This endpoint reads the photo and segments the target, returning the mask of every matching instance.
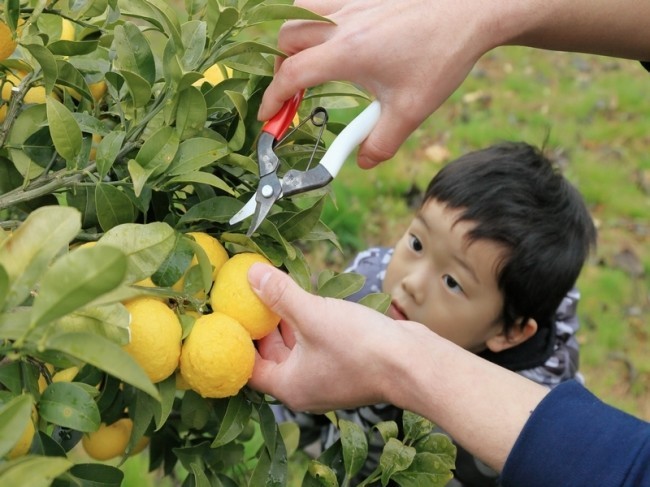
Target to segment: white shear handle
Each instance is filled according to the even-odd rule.
[[[336,176],[349,155],[357,146],[367,138],[379,119],[381,111],[379,101],[375,100],[360,114],[354,119],[340,132],[319,162],[320,165],[325,167],[332,177]]]

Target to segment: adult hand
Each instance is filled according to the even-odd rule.
[[[390,393],[382,388],[393,381],[396,370],[388,367],[387,344],[395,343],[402,327],[389,318],[369,308],[345,301],[315,296],[303,290],[286,274],[268,265],[255,264],[249,272],[249,281],[258,294],[274,311],[282,316],[282,327],[258,342],[258,355],[250,385],[254,388],[274,396],[292,409],[298,411],[322,412],[347,407],[386,402]],[[425,330],[424,326],[412,324]]]
[[[382,0],[299,0],[294,4],[330,18],[334,23],[303,21],[291,21],[284,24],[279,33],[278,47],[290,57],[278,63],[275,76],[265,93],[258,117],[264,121],[278,112],[284,101],[300,90],[332,80],[348,80],[361,86],[381,101],[382,111],[380,120],[368,138],[361,145],[358,152],[358,164],[364,168],[370,168],[393,156],[403,142],[462,82],[476,61],[490,46],[480,26],[485,16],[471,2],[454,0],[403,0],[395,3]]]

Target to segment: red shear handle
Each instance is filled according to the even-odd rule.
[[[262,131],[269,133],[277,140],[281,139],[287,129],[293,120],[304,95],[304,90],[301,91],[285,102],[279,112],[277,113],[262,126]]]

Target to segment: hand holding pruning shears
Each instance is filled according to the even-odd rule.
[[[281,198],[301,193],[325,186],[335,177],[352,150],[366,138],[379,119],[380,111],[379,102],[374,101],[341,132],[328,149],[316,167],[304,171],[292,169],[286,172],[282,178],[277,175],[280,161],[274,151],[275,146],[285,133],[296,113],[304,94],[300,92],[285,103],[280,111],[263,126],[257,145],[258,166],[260,178],[256,192],[240,211],[231,218],[230,224],[235,225],[251,215],[254,215],[246,236],[252,235],[269,213],[274,203]],[[319,108],[322,113],[326,114],[325,109]]]

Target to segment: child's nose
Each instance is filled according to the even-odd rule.
[[[404,277],[402,280],[402,287],[412,298],[417,303],[421,303],[428,283],[428,273],[425,268],[420,267],[420,268],[411,269]]]

